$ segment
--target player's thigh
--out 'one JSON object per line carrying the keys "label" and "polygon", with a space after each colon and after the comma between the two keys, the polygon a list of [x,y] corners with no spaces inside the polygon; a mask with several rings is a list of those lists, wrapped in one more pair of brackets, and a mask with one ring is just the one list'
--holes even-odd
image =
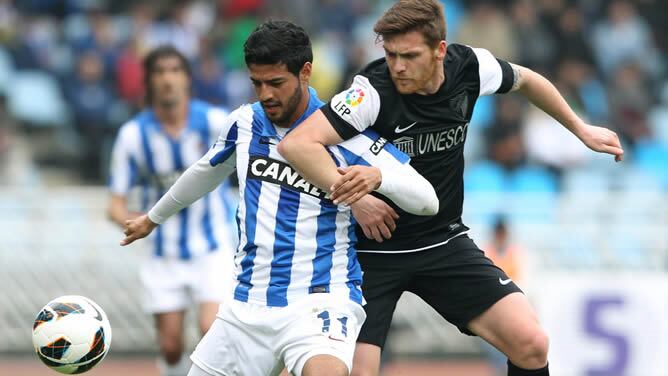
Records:
{"label": "player's thigh", "polygon": [[154,314],[154,319],[160,346],[164,350],[181,351],[177,348],[181,348],[183,343],[183,334],[185,315],[185,311],[177,311],[175,312],[166,312]]}
{"label": "player's thigh", "polygon": [[465,334],[472,334],[468,328],[469,323],[507,295],[522,291],[508,277],[503,271],[492,263],[468,236],[461,236],[452,240],[446,246],[424,251],[421,260],[421,265],[409,285],[409,290],[419,296],[448,321],[455,325]]}
{"label": "player's thigh", "polygon": [[352,372],[351,373],[353,376],[358,375],[379,375],[380,371],[381,355],[381,347],[372,344],[360,342],[357,342],[355,349]]}
{"label": "player's thigh", "polygon": [[362,290],[366,303],[364,307],[367,316],[357,341],[375,345],[380,348],[384,346],[391,323],[396,305],[401,295],[406,288],[406,283],[409,279],[413,269],[412,265],[415,254],[389,254],[359,253],[358,257],[364,271]]}
{"label": "player's thigh", "polygon": [[547,341],[534,310],[525,295],[521,293],[513,293],[502,298],[488,309],[469,323],[469,330],[487,341],[498,349],[511,357],[522,351],[522,348],[533,343],[534,341],[543,339]]}
{"label": "player's thigh", "polygon": [[191,357],[193,363],[211,375],[278,375],[283,367],[282,363],[275,355],[271,345],[273,333],[267,333],[267,328],[254,325],[253,322],[261,322],[262,319],[272,321],[269,313],[262,317],[249,309],[249,304],[234,301],[229,304],[221,306],[218,317],[213,323],[205,335],[201,339]]}
{"label": "player's thigh", "polygon": [[281,330],[278,340],[279,350],[288,370],[294,375],[299,376],[304,374],[305,365],[312,359],[314,367],[331,362],[340,365],[331,369],[344,369],[338,366],[343,365],[348,372],[352,367],[355,345],[359,329],[365,318],[365,313],[361,306],[345,297],[335,297],[330,294],[313,294],[291,307],[291,322]]}
{"label": "player's thigh", "polygon": [[220,304],[213,302],[206,302],[199,304],[198,312],[198,321],[201,335],[204,335],[208,330],[216,318],[216,315],[219,309]]}

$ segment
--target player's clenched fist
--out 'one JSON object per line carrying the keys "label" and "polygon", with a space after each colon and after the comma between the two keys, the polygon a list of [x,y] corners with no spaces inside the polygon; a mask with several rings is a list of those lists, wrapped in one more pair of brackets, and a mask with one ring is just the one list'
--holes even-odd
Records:
{"label": "player's clenched fist", "polygon": [[130,244],[136,240],[143,238],[149,235],[157,225],[149,219],[148,215],[144,214],[134,219],[126,221],[124,227],[124,233],[126,236],[120,243],[121,247]]}

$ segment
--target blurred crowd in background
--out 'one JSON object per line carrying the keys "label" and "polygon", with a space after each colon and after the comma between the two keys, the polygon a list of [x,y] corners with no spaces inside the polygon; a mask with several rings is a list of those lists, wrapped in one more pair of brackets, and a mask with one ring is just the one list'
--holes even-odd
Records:
{"label": "blurred crowd in background", "polygon": [[[193,68],[193,92],[196,97],[230,109],[254,100],[243,59],[243,41],[257,24],[268,18],[290,19],[304,26],[312,37],[315,56],[312,84],[324,100],[346,87],[352,75],[367,62],[383,55],[371,30],[375,20],[393,2],[381,0],[193,0],[164,1],[114,0],[0,0],[0,184],[15,185],[44,181],[42,171],[68,173],[67,184],[105,184],[109,151],[117,129],[144,105],[142,58],[147,50],[171,42],[191,60]],[[515,95],[481,97],[467,135],[467,190],[533,190],[555,192],[590,185],[612,190],[623,184],[662,191],[668,188],[668,7],[663,0],[474,0],[443,0],[447,17],[447,41],[486,48],[499,58],[530,67],[550,79],[576,111],[590,123],[606,126],[618,132],[626,149],[624,166],[614,172],[615,179],[608,179],[612,158],[601,160],[553,120]]]}

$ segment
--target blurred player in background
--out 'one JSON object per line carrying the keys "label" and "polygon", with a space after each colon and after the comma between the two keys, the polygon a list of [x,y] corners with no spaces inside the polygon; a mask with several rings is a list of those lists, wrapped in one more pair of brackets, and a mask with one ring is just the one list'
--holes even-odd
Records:
{"label": "blurred player in background", "polygon": [[587,124],[574,113],[552,84],[540,75],[526,68],[497,59],[487,50],[457,44],[445,45],[446,29],[442,5],[437,0],[400,0],[375,23],[374,30],[383,42],[386,57],[372,62],[355,77],[351,87],[336,96],[281,142],[279,150],[305,178],[320,187],[331,188],[334,199],[352,203],[362,197],[369,203],[375,199],[365,194],[376,184],[363,170],[360,174],[333,178],[336,169],[323,145],[334,145],[370,128],[394,143],[401,150],[412,156],[411,164],[433,184],[439,195],[440,211],[436,216],[425,218],[401,212],[393,236],[394,218],[389,215],[372,217],[354,212],[363,206],[369,214],[382,204],[364,204],[353,210],[363,233],[376,241],[362,238],[359,245],[360,262],[364,271],[364,292],[368,318],[360,333],[353,374],[359,375],[378,375],[380,356],[397,302],[404,290],[414,292],[464,333],[480,336],[508,356],[508,375],[548,375],[548,339],[526,297],[505,273],[493,264],[467,235],[468,229],[461,221],[463,194],[464,144],[474,105],[479,96],[517,91],[560,122],[592,150],[612,154],[620,162],[623,154],[617,135],[610,130]]}
{"label": "blurred player in background", "polygon": [[[240,205],[238,213],[240,228],[240,242],[235,259],[237,280],[232,301],[221,306],[218,317],[191,357],[194,363],[189,376],[222,375],[276,375],[285,367],[294,375],[325,376],[350,374],[358,330],[365,318],[360,287],[362,275],[355,251],[354,220],[349,206],[338,206],[322,191],[300,177],[275,149],[280,140],[323,104],[309,85],[313,56],[309,38],[301,27],[286,21],[269,21],[257,27],[244,44],[244,52],[252,83],[259,101],[239,108],[228,117],[215,147],[183,174],[148,214],[127,222],[123,245],[146,235],[168,218],[216,187],[224,178],[236,170],[240,185]],[[347,174],[367,170],[382,178],[374,189],[390,198],[406,211],[419,215],[434,215],[438,202],[433,187],[408,164],[408,157],[370,131],[328,149],[332,160],[342,168],[334,174]]]}
{"label": "blurred player in background", "polygon": [[[142,214],[128,210],[128,199],[131,189],[138,185],[141,189],[141,207],[144,212],[155,204],[187,167],[198,160],[215,141],[227,112],[191,98],[191,70],[185,57],[172,46],[161,46],[147,55],[144,62],[147,108],[121,127],[113,149],[110,185],[111,195],[108,212],[112,220],[122,227],[127,220]],[[236,232],[226,218],[229,211],[221,189],[204,197],[161,226],[152,238],[152,253],[141,267],[141,280],[146,292],[145,309],[154,315],[161,357],[159,364],[163,376],[182,376],[187,373],[190,363],[184,354],[184,320],[186,309],[191,306],[193,300],[198,304],[200,333],[204,334],[211,325],[227,288],[231,288],[233,236]]]}

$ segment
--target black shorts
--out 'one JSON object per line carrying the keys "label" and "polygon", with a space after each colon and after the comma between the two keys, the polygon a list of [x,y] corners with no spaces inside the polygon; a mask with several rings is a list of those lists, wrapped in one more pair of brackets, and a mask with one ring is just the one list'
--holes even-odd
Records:
{"label": "black shorts", "polygon": [[469,322],[481,314],[506,295],[522,290],[513,282],[507,283],[508,277],[502,270],[493,264],[467,235],[460,235],[444,245],[422,251],[406,253],[357,253],[364,272],[362,290],[367,303],[364,307],[367,316],[357,341],[384,347],[386,339],[397,302],[404,291],[412,292],[420,297],[448,321],[456,326],[462,333],[473,335],[467,328]]}

